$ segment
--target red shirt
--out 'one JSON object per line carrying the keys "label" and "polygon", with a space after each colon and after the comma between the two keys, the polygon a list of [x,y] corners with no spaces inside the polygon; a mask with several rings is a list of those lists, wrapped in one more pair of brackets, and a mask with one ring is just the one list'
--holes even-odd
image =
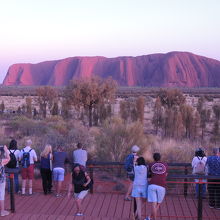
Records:
{"label": "red shirt", "polygon": [[166,163],[158,161],[159,162],[154,162],[149,164],[149,172],[151,176],[151,180],[150,180],[149,184],[153,184],[158,185],[164,187],[166,186],[166,178],[168,170],[168,165]]}

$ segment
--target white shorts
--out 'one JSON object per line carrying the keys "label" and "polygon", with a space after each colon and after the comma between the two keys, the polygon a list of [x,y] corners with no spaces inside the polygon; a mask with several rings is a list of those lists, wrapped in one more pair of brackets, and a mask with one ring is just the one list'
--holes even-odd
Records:
{"label": "white shorts", "polygon": [[5,183],[6,185],[5,181],[2,183],[0,183],[0,200],[4,200],[5,198]]}
{"label": "white shorts", "polygon": [[74,195],[75,199],[83,199],[87,194],[89,190],[84,190],[79,193],[74,193]]}
{"label": "white shorts", "polygon": [[132,193],[131,196],[134,197],[138,197],[147,198],[147,185],[133,185]]}
{"label": "white shorts", "polygon": [[53,170],[53,180],[56,181],[64,181],[64,177],[65,171],[63,168],[59,167],[55,168]]}
{"label": "white shorts", "polygon": [[165,196],[166,191],[164,187],[157,185],[152,184],[148,186],[148,202],[152,202],[161,203],[163,200]]}

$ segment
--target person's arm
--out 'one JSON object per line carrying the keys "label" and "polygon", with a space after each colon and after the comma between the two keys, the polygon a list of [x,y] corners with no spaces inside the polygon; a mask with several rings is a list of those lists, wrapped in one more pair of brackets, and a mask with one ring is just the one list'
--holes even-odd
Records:
{"label": "person's arm", "polygon": [[91,179],[89,175],[85,172],[85,174],[87,182],[82,185],[85,187],[91,182]]}
{"label": "person's arm", "polygon": [[3,166],[7,164],[10,160],[10,155],[6,145],[4,147],[5,158],[3,159],[2,160],[2,164]]}
{"label": "person's arm", "polygon": [[34,162],[37,162],[37,155],[34,149],[33,152],[33,158]]}
{"label": "person's arm", "polygon": [[[72,179],[70,177],[70,182],[69,183],[67,196],[70,197],[71,196],[72,188],[73,188]],[[71,175],[72,177],[72,174]]]}

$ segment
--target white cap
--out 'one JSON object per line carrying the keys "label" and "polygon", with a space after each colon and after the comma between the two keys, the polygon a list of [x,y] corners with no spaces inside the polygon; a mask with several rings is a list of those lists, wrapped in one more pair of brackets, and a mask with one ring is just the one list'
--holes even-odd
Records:
{"label": "white cap", "polygon": [[141,149],[136,145],[133,145],[135,146],[132,146],[131,151],[133,152],[137,152]]}

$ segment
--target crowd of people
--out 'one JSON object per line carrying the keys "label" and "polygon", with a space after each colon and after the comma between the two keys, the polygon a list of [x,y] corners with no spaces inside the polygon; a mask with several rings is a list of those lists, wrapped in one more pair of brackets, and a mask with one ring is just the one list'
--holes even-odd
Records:
{"label": "crowd of people", "polygon": [[[128,201],[132,200],[131,197],[135,198],[136,206],[135,219],[142,220],[142,205],[144,201],[148,201],[151,205],[151,210],[149,214],[144,220],[156,220],[158,210],[165,196],[166,192],[166,181],[168,173],[168,168],[167,163],[161,161],[161,157],[160,153],[154,153],[153,158],[154,162],[147,164],[146,163],[143,157],[137,155],[140,149],[140,148],[136,145],[131,148],[131,154],[128,155],[125,160],[125,168],[127,172],[128,181],[129,183],[127,192],[125,195],[125,200]],[[206,157],[204,150],[200,148],[195,150],[195,155],[192,160],[192,174],[197,175],[208,175],[213,177],[208,179],[203,178],[201,179],[195,179],[195,194],[196,198],[206,198],[206,187],[208,190],[208,195],[209,207],[214,209],[220,210],[220,148],[213,148],[213,155]]]}
{"label": "crowd of people", "polygon": [[[32,147],[32,140],[26,140],[26,146],[20,150],[18,150],[16,140],[11,140],[8,148],[5,146],[0,147],[0,216],[5,216],[10,214],[10,212],[6,211],[4,207],[5,191],[7,178],[7,189],[9,193],[11,189],[9,178],[6,177],[9,170],[12,169],[14,170],[14,191],[22,196],[29,195],[29,196],[33,195],[33,191],[32,187],[34,176],[34,163],[38,161],[37,155],[35,151]],[[47,144],[43,150],[40,155],[40,172],[42,180],[42,186],[44,195],[51,194],[52,192],[52,188],[54,185],[54,195],[57,197],[62,197],[61,191],[65,173],[65,163],[70,162],[67,156],[67,154],[61,146],[57,146],[55,150],[52,150],[52,146]],[[83,199],[84,199],[92,185],[93,181],[89,176],[86,171],[87,151],[83,149],[83,145],[80,143],[77,144],[77,149],[73,151],[72,156],[73,160],[72,163],[73,167],[72,168],[71,179],[69,183],[68,192],[68,197],[71,197],[72,193],[72,186],[74,186],[74,192],[73,194],[76,202],[77,210],[76,216],[83,216],[81,205]],[[21,176],[22,180],[21,191],[19,187],[19,180],[18,176],[19,165],[21,166]],[[25,190],[27,186],[28,190]]]}
{"label": "crowd of people", "polygon": [[[62,146],[57,146],[56,149],[52,149],[52,146],[47,144],[41,153],[39,159],[35,151],[32,147],[32,140],[27,140],[24,148],[18,150],[16,140],[11,140],[8,148],[5,146],[0,147],[0,216],[5,216],[11,213],[5,210],[4,203],[6,183],[7,178],[7,189],[9,193],[11,189],[9,178],[9,174],[7,174],[7,169],[15,169],[19,170],[19,166],[21,166],[21,179],[22,177],[21,191],[19,185],[19,172],[14,172],[14,191],[22,196],[33,194],[32,183],[34,176],[34,162],[40,160],[40,173],[42,178],[42,186],[44,195],[51,194],[53,189],[55,197],[62,197],[61,191],[65,173],[65,163],[70,162],[67,155]],[[166,181],[168,173],[168,167],[167,163],[161,160],[161,154],[157,152],[153,154],[153,162],[148,164],[142,156],[138,155],[141,148],[135,145],[131,149],[131,153],[125,158],[125,167],[129,183],[128,189],[125,195],[125,201],[131,201],[134,197],[136,204],[135,219],[142,220],[142,206],[146,200],[151,204],[151,209],[145,220],[156,220],[157,216],[158,210],[165,197],[166,191]],[[195,151],[195,155],[192,160],[192,173],[196,175],[209,175],[215,177],[207,179],[205,178],[199,178],[195,179],[195,194],[196,198],[206,198],[206,189],[208,189],[209,201],[210,208],[220,209],[220,148],[213,148],[213,155],[206,157],[205,153],[200,147]],[[83,149],[83,144],[77,143],[77,149],[72,152],[72,167],[71,178],[69,183],[67,196],[70,197],[73,193],[75,200],[77,209],[76,216],[82,216],[82,202],[92,185],[93,181],[86,171],[87,151]]]}

